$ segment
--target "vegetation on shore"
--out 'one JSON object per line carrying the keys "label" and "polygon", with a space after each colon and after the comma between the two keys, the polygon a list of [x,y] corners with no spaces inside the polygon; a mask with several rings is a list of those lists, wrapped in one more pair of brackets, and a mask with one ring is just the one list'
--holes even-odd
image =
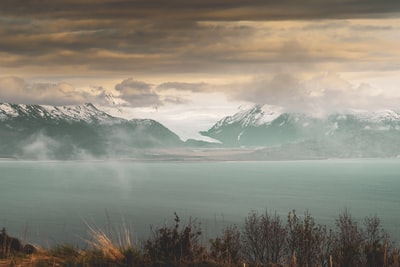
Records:
{"label": "vegetation on shore", "polygon": [[97,266],[116,266],[120,267],[139,266],[147,267],[166,266],[184,267],[189,266],[244,266],[320,267],[399,267],[399,250],[395,243],[391,242],[388,234],[383,228],[377,215],[366,217],[361,223],[354,219],[346,209],[336,218],[334,230],[315,222],[309,211],[300,216],[294,211],[290,212],[285,220],[276,213],[266,212],[262,214],[253,211],[248,214],[241,229],[235,225],[228,226],[216,237],[211,239],[205,244],[201,241],[202,231],[199,223],[195,220],[189,220],[184,226],[176,213],[173,224],[152,229],[151,235],[139,244],[133,244],[131,234],[126,227],[110,233],[88,226],[91,239],[86,241],[90,248],[83,250],[68,244],[58,245],[47,250],[27,244],[23,245],[19,239],[8,236],[4,227],[0,234],[0,266],[78,266],[82,267]]}

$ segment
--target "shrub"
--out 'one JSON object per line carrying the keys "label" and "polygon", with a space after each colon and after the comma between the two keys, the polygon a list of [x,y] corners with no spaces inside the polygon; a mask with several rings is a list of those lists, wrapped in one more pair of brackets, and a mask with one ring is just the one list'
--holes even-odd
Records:
{"label": "shrub", "polygon": [[287,232],[280,218],[276,213],[272,216],[267,211],[262,216],[254,212],[250,213],[245,220],[245,223],[242,236],[243,251],[247,261],[253,264],[266,266],[272,263],[278,263],[284,254],[285,246],[285,241]]}
{"label": "shrub", "polygon": [[223,266],[238,266],[241,262],[242,254],[241,256],[242,250],[240,239],[240,233],[236,226],[237,225],[226,227],[223,231],[222,236],[210,240],[211,245],[210,250],[212,259],[220,265]]}
{"label": "shrub", "polygon": [[287,243],[289,256],[293,258],[292,261],[296,258],[296,265],[300,267],[305,266],[312,266],[325,265],[328,260],[329,243],[326,227],[322,225],[316,224],[314,219],[308,211],[305,212],[303,219],[300,219],[293,209],[293,212],[289,212],[288,217],[287,230],[288,228]]}
{"label": "shrub", "polygon": [[365,258],[363,254],[364,235],[357,222],[352,217],[346,209],[342,214],[341,213],[336,221],[337,233],[336,231],[335,240],[332,253],[333,254],[333,258],[338,265],[344,267],[351,267],[364,266],[365,262]]}
{"label": "shrub", "polygon": [[387,256],[388,248],[388,235],[381,225],[380,220],[376,215],[374,216],[369,216],[364,219],[365,231],[365,237],[364,252],[366,257],[367,267],[381,266],[385,266],[387,262],[388,254]]}
{"label": "shrub", "polygon": [[175,212],[174,226],[163,225],[163,227],[156,229],[152,229],[152,237],[145,241],[144,249],[145,256],[151,260],[157,262],[175,263],[184,262],[192,262],[196,259],[201,259],[202,255],[204,255],[205,251],[204,247],[199,244],[199,239],[202,233],[201,232],[199,224],[190,220],[188,224],[182,229],[180,229],[180,219]]}

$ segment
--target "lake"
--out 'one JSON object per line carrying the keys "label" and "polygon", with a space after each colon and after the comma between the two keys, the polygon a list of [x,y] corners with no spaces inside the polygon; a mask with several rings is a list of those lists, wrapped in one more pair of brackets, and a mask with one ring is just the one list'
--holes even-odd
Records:
{"label": "lake", "polygon": [[185,221],[190,217],[195,218],[201,223],[206,240],[228,224],[243,224],[245,216],[252,210],[262,212],[266,210],[275,211],[285,220],[289,211],[295,209],[300,216],[307,209],[318,222],[333,227],[336,217],[346,208],[361,222],[365,216],[377,214],[395,242],[400,239],[400,160],[392,159],[384,160],[351,160],[291,161],[263,162],[147,162],[125,161],[0,161],[0,227],[5,226],[10,234],[40,245],[49,246],[62,242],[69,242],[73,244],[82,244],[87,235],[87,224],[94,227],[105,228],[110,225],[118,226],[125,223],[139,240],[150,233],[150,225],[161,226],[165,223],[173,223],[174,211]]}

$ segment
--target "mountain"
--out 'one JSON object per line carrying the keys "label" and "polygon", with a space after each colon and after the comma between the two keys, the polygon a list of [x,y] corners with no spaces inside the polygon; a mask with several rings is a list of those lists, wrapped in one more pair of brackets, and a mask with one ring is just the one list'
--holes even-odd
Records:
{"label": "mountain", "polygon": [[243,146],[248,147],[265,147],[257,152],[255,157],[268,158],[308,158],[341,157],[392,157],[400,155],[400,113],[390,110],[384,110],[375,112],[353,111],[346,113],[335,113],[320,117],[298,113],[287,113],[278,108],[265,105],[257,105],[249,109],[243,110],[233,115],[223,118],[207,131],[200,133],[204,135],[221,141],[224,146],[231,147]]}
{"label": "mountain", "polygon": [[[212,158],[236,160],[301,159],[375,157],[398,157],[400,153],[400,113],[392,110],[385,110],[374,112],[353,111],[330,114],[322,117],[299,113],[286,113],[281,108],[264,105],[256,105],[250,108],[242,109],[236,114],[223,118],[207,131],[201,132],[202,135],[218,140],[221,144],[192,140],[183,141],[174,133],[156,121],[148,119],[137,119],[129,120],[113,116],[90,104],[71,106],[26,105],[3,103],[0,107],[0,158],[47,159],[122,158],[161,159],[175,158],[184,159],[195,153],[199,159]],[[243,146],[249,149],[236,149]],[[183,148],[178,150],[169,148]]]}
{"label": "mountain", "polygon": [[130,120],[114,117],[98,109],[92,104],[73,106],[61,106],[29,105],[2,103],[0,107],[0,157],[7,157],[50,159],[69,159],[87,157],[108,157],[135,156],[141,148],[156,148],[181,146],[183,143],[178,136],[156,121],[147,119],[136,119]]}

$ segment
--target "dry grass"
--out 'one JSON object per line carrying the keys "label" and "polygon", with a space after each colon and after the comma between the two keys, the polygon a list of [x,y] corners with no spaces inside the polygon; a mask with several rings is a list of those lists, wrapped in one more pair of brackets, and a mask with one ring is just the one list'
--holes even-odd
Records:
{"label": "dry grass", "polygon": [[46,266],[63,266],[63,260],[52,256],[48,254],[49,253],[43,250],[38,250],[36,253],[29,255],[22,256],[18,255],[12,256],[5,259],[1,259],[0,262],[0,267],[20,267],[18,266],[25,267],[30,267],[43,266],[43,263],[47,263]]}
{"label": "dry grass", "polygon": [[35,253],[29,255],[22,253],[8,253],[5,258],[0,259],[0,267],[7,266],[11,267],[24,266],[36,267],[49,266],[80,266],[85,267],[100,266],[137,266],[130,263],[135,256],[135,252],[139,250],[132,248],[132,242],[131,233],[124,223],[119,229],[115,229],[107,232],[99,228],[86,223],[90,238],[84,241],[89,245],[89,249],[81,250],[71,245],[59,245],[47,250],[35,246]]}
{"label": "dry grass", "polygon": [[131,235],[131,233],[123,220],[122,226],[118,229],[114,231],[108,231],[109,233],[97,227],[94,227],[86,223],[91,240],[84,240],[94,250],[100,251],[104,257],[112,261],[122,261],[125,257],[124,252],[128,251],[133,249]]}
{"label": "dry grass", "polygon": [[[131,232],[123,222],[120,227],[106,227],[107,231],[86,223],[89,238],[83,240],[90,246],[83,250],[71,245],[59,245],[49,249],[43,249],[36,247],[33,254],[27,255],[22,250],[4,254],[0,260],[0,267],[4,266],[15,267],[19,266],[42,267],[54,267],[58,266],[75,267],[134,267],[138,266],[147,267],[153,266],[166,267],[213,267],[222,266],[227,267],[258,266],[259,261],[243,253],[243,238],[239,238],[243,231],[230,227],[233,232],[226,232],[214,241],[210,240],[213,245],[208,249],[198,242],[201,233],[200,229],[190,223],[182,229],[179,225],[179,217],[175,214],[175,225],[166,225],[154,231],[154,236],[148,239],[142,248],[132,244]],[[376,254],[377,257],[383,257],[383,265],[376,261],[366,262],[357,266],[392,267],[399,267],[399,250],[393,245],[388,247],[385,238],[385,254]],[[278,260],[270,260],[268,266],[274,267],[307,266],[320,266],[318,262],[311,265],[301,262],[301,255],[296,252],[291,255],[284,255]],[[336,266],[340,259],[340,254],[326,254],[324,266]],[[304,236],[301,232],[295,233],[299,236]],[[236,253],[238,257],[230,257]],[[298,245],[301,250],[303,243]],[[231,247],[232,243],[239,246]],[[359,247],[365,249],[365,244]],[[259,232],[253,234],[258,237]],[[224,255],[231,255],[228,259]],[[356,266],[342,264],[342,266]],[[275,263],[281,261],[281,265]]]}
{"label": "dry grass", "polygon": [[123,259],[124,257],[123,253],[121,251],[120,247],[113,242],[112,238],[108,235],[102,230],[98,229],[94,229],[94,228],[88,225],[89,234],[91,235],[92,239],[93,240],[85,240],[94,250],[98,250],[102,252],[105,257],[113,261],[119,261]]}

